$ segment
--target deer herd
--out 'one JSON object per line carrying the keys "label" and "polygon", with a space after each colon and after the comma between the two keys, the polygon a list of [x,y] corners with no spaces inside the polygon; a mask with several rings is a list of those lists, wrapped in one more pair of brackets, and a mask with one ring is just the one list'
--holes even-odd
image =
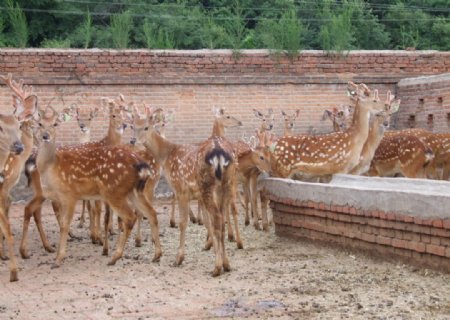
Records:
{"label": "deer herd", "polygon": [[[162,255],[157,213],[153,207],[154,189],[161,176],[165,177],[174,194],[169,225],[176,227],[174,205],[178,204],[180,239],[175,265],[180,265],[184,261],[186,230],[189,219],[205,225],[207,234],[205,249],[214,248],[215,263],[212,275],[217,276],[230,270],[230,263],[225,250],[225,228],[227,224],[229,240],[235,240],[238,248],[244,248],[239,229],[237,202],[241,202],[245,211],[245,225],[252,223],[256,229],[268,230],[270,223],[268,215],[268,200],[258,184],[258,178],[264,173],[273,177],[326,180],[338,173],[425,178],[448,180],[450,173],[450,135],[432,133],[422,129],[387,131],[391,115],[398,110],[400,102],[389,91],[384,98],[380,98],[377,90],[372,90],[363,84],[348,83],[347,91],[352,107],[326,110],[323,117],[333,123],[334,132],[318,135],[293,133],[296,119],[300,116],[299,110],[291,114],[282,112],[285,134],[277,138],[271,131],[274,127],[275,115],[271,109],[267,114],[253,110],[261,125],[250,140],[233,142],[225,137],[225,128],[243,126],[241,122],[221,108],[212,108],[215,118],[210,137],[198,144],[178,144],[165,138],[164,132],[169,116],[163,109],[146,106],[140,108],[120,95],[115,99],[103,98],[101,107],[89,109],[69,108],[58,112],[50,105],[43,109],[38,106],[38,98],[32,87],[16,81],[9,74],[0,78],[12,90],[14,111],[12,115],[0,114],[0,259],[9,258],[10,281],[18,281],[18,267],[14,252],[14,243],[8,216],[11,189],[18,182],[20,174],[24,171],[34,195],[25,208],[20,254],[22,258],[29,258],[27,242],[30,219],[34,218],[45,250],[52,252],[56,251],[49,243],[42,224],[41,213],[43,201],[50,200],[60,229],[60,234],[54,267],[60,267],[66,254],[66,247],[77,201],[84,201],[79,226],[83,226],[85,212],[89,212],[90,234],[92,241],[103,245],[103,254],[108,256],[109,234],[113,233],[111,219],[113,211],[119,218],[119,236],[115,250],[108,264],[112,265],[122,257],[127,240],[135,224],[137,228],[135,244],[141,246],[141,225],[143,216],[149,221],[154,248],[153,261],[159,261]],[[72,118],[76,118],[80,132],[80,144],[67,146],[56,146],[59,124]],[[109,115],[109,126],[105,137],[99,141],[89,141],[92,121],[102,109]],[[130,143],[122,144],[122,136],[127,125],[133,130]],[[198,201],[197,217],[191,210],[189,203],[194,200]],[[102,232],[101,211],[104,206],[105,210]],[[4,240],[6,240],[8,255],[4,252]],[[258,206],[261,202],[261,214]]]}

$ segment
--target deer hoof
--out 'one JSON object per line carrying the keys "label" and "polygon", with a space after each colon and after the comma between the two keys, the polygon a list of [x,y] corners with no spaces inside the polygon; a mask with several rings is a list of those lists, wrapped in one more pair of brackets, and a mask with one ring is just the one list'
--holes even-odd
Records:
{"label": "deer hoof", "polygon": [[137,247],[141,247],[142,245],[141,239],[136,238],[135,241],[135,246]]}
{"label": "deer hoof", "polygon": [[177,226],[175,222],[174,221],[170,221],[170,227],[173,228],[177,228]]}
{"label": "deer hoof", "polygon": [[263,231],[268,232],[269,231],[269,227],[266,223],[264,226],[263,224]]}
{"label": "deer hoof", "polygon": [[155,254],[154,258],[153,256],[152,262],[157,263],[155,262],[159,262],[161,257],[161,253],[159,254]]}
{"label": "deer hoof", "polygon": [[215,277],[219,276],[221,273],[221,267],[215,267],[214,271],[212,272],[212,276]]}
{"label": "deer hoof", "polygon": [[102,252],[103,257],[104,256],[108,256],[109,252],[110,251],[106,248],[104,248]]}
{"label": "deer hoof", "polygon": [[30,257],[29,253],[28,255],[26,251],[27,250],[22,250],[21,248],[20,252],[20,256],[21,254],[22,259],[29,259]]}
{"label": "deer hoof", "polygon": [[10,275],[10,282],[14,282],[18,281],[18,271],[16,270],[11,270]]}
{"label": "deer hoof", "polygon": [[51,269],[56,269],[60,267],[60,264],[58,263],[54,263],[51,265]]}
{"label": "deer hoof", "polygon": [[117,260],[112,260],[107,263],[108,266],[112,266],[115,265],[116,261]]}
{"label": "deer hoof", "polygon": [[229,263],[225,263],[224,262],[223,267],[224,272],[229,272],[231,271],[231,267],[230,267]]}
{"label": "deer hoof", "polygon": [[245,222],[245,226],[248,226],[250,223],[247,219]]}
{"label": "deer hoof", "polygon": [[242,242],[237,242],[237,248],[239,249],[243,249],[244,248]]}
{"label": "deer hoof", "polygon": [[234,240],[234,235],[232,234],[228,234],[228,241],[230,242],[234,242],[235,238]]}
{"label": "deer hoof", "polygon": [[54,253],[56,251],[55,248],[54,248],[51,246],[47,246],[45,247],[44,247],[46,251],[50,253]]}
{"label": "deer hoof", "polygon": [[0,254],[0,260],[6,261],[9,260],[8,256],[2,254],[1,256]]}
{"label": "deer hoof", "polygon": [[174,263],[175,266],[180,266],[182,263],[184,259],[184,255],[178,255],[175,261],[175,265]]}

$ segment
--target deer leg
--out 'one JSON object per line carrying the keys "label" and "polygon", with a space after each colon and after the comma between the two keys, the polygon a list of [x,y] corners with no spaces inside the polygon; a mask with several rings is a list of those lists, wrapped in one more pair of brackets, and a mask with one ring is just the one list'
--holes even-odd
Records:
{"label": "deer leg", "polygon": [[272,224],[272,220],[271,219],[269,220],[268,214],[269,200],[263,191],[259,192],[256,193],[259,193],[261,204],[262,219],[263,231],[266,231],[266,233],[269,229],[269,224]]}
{"label": "deer leg", "polygon": [[137,217],[137,227],[135,241],[135,246],[137,247],[141,247],[142,245],[142,240],[141,225],[143,218],[142,212],[138,210],[136,213]]}
{"label": "deer leg", "polygon": [[87,203],[88,201],[86,200],[82,200],[82,209],[80,217],[80,222],[79,220],[78,228],[82,228],[85,222],[85,214]]}
{"label": "deer leg", "polygon": [[189,217],[191,222],[195,224],[197,223],[197,219],[194,214],[191,208],[190,207],[189,205]]}
{"label": "deer leg", "polygon": [[[97,240],[96,242],[100,245],[104,245],[103,244],[101,228],[101,217],[102,201],[96,200],[95,203],[95,209],[96,207],[94,218],[95,216],[95,236]],[[109,225],[110,225],[109,221],[112,220],[112,214],[111,212],[110,218],[107,225],[109,231]]]}
{"label": "deer leg", "polygon": [[[231,208],[233,216],[235,232],[236,232],[236,240],[237,248],[239,249],[243,249],[243,243],[240,235],[238,217],[238,212],[237,207],[235,201],[232,201],[231,204]],[[230,225],[231,224],[231,220],[229,220]]]}
{"label": "deer leg", "polygon": [[[108,222],[108,233],[111,235],[115,235],[116,233],[114,229],[114,223],[113,225],[114,218],[114,214],[112,211],[110,214],[110,218]],[[108,204],[105,203],[105,212],[107,211],[111,211],[111,210]]]}
{"label": "deer leg", "polygon": [[243,197],[244,195],[243,205],[245,212],[245,224],[246,226],[250,224],[249,210],[250,206],[249,207],[250,199],[250,193],[248,181],[246,181],[243,185]]}
{"label": "deer leg", "polygon": [[60,215],[61,215],[60,219],[61,223],[60,230],[60,238],[59,243],[56,260],[52,267],[55,268],[60,266],[66,254],[66,250],[67,242],[69,234],[70,225],[73,218],[75,206],[75,201],[71,199],[65,199],[65,201],[60,203],[61,210]]}
{"label": "deer leg", "polygon": [[442,180],[447,181],[449,180],[450,174],[450,164],[445,164],[443,170],[442,176]]}
{"label": "deer leg", "polygon": [[249,189],[251,204],[251,208],[253,223],[255,229],[257,230],[261,230],[259,223],[258,217],[257,196],[257,179],[253,176],[252,176],[249,181]]}
{"label": "deer leg", "polygon": [[109,250],[109,243],[108,226],[111,220],[111,214],[110,216],[111,211],[109,210],[105,210],[104,221],[104,235],[103,246],[102,255],[107,256],[108,256]]}
{"label": "deer leg", "polygon": [[43,227],[42,220],[42,208],[40,205],[39,208],[33,212],[33,217],[36,225],[38,229],[39,234],[45,250],[51,253],[55,252],[55,248],[50,244],[47,238]]}
{"label": "deer leg", "polygon": [[0,208],[0,229],[4,235],[5,235],[8,247],[9,262],[10,276],[10,282],[18,281],[18,270],[16,258],[14,254],[14,241],[9,222],[5,212],[4,213],[4,208]]}
{"label": "deer leg", "polygon": [[[1,230],[1,227],[0,229],[0,259],[3,260],[7,260],[7,256],[4,253],[4,244],[5,236]],[[8,197],[8,195],[6,195],[4,199],[3,197],[3,202],[4,203],[0,203],[0,204],[1,206],[2,204],[5,209],[5,215],[8,220],[8,218],[9,206],[7,202],[8,202],[6,197]],[[0,202],[2,201],[2,199],[0,199]],[[1,194],[0,196],[1,198]]]}
{"label": "deer leg", "polygon": [[175,262],[175,266],[181,265],[184,259],[185,249],[185,237],[187,225],[189,217],[189,213],[190,209],[189,204],[189,197],[186,193],[178,196],[179,211],[179,215],[180,241],[177,256]]}
{"label": "deer leg", "polygon": [[204,248],[203,250],[207,251],[210,250],[213,245],[212,238],[212,228],[211,221],[209,217],[209,215],[204,206],[203,202],[200,199],[198,203],[198,204],[202,209],[202,210],[204,213],[203,218],[204,216],[204,225],[207,231],[207,236]]}
{"label": "deer leg", "polygon": [[154,262],[158,262],[162,254],[159,235],[159,230],[157,216],[156,212],[149,201],[141,194],[139,194],[136,199],[136,204],[140,213],[142,220],[142,214],[146,216],[150,223],[151,230],[153,243],[155,244],[155,252],[154,256],[152,260]]}
{"label": "deer leg", "polygon": [[223,254],[222,252],[223,248],[221,239],[224,234],[223,218],[220,212],[214,202],[211,195],[208,200],[208,196],[204,196],[203,198],[205,202],[206,211],[210,212],[210,216],[212,229],[212,238],[215,254],[215,267],[212,273],[213,277],[220,276],[223,265]]}
{"label": "deer leg", "polygon": [[136,217],[134,212],[128,204],[126,199],[117,199],[111,200],[107,202],[113,210],[120,216],[122,222],[123,232],[120,233],[119,238],[117,242],[116,249],[111,259],[108,263],[108,265],[114,265],[118,259],[122,257],[125,245],[128,238],[130,234],[136,220]]}
{"label": "deer leg", "polygon": [[172,199],[171,203],[170,220],[170,227],[172,228],[176,228],[177,226],[175,220],[175,210],[176,200],[175,195]]}
{"label": "deer leg", "polygon": [[198,205],[197,216],[197,221],[198,225],[202,225],[204,224],[203,219],[203,212],[202,208],[199,203]]}
{"label": "deer leg", "polygon": [[224,208],[225,212],[224,211],[225,215],[223,216],[227,218],[225,220],[227,225],[228,241],[232,242],[235,240],[234,237],[232,223],[230,216],[231,207],[229,206]]}

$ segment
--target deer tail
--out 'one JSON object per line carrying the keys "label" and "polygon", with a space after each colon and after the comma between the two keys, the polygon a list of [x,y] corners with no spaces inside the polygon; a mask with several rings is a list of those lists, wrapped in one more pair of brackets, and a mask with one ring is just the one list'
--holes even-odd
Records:
{"label": "deer tail", "polygon": [[222,176],[225,169],[231,162],[232,161],[232,157],[224,150],[220,148],[216,147],[206,155],[205,160],[205,162],[213,167],[215,172],[215,176],[218,180],[222,180]]}
{"label": "deer tail", "polygon": [[430,164],[433,160],[435,156],[431,148],[427,147],[425,150],[425,161],[424,166],[426,166]]}
{"label": "deer tail", "polygon": [[138,174],[138,180],[136,183],[135,187],[138,192],[142,192],[144,189],[147,181],[150,176],[152,175],[151,172],[150,166],[146,163],[144,162],[140,162],[134,166]]}

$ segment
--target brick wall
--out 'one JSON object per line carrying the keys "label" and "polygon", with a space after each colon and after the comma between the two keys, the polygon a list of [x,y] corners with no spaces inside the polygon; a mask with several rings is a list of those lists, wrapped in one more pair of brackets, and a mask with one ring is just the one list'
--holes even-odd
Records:
{"label": "brick wall", "polygon": [[271,205],[276,234],[280,235],[336,244],[345,248],[362,251],[385,258],[401,259],[408,263],[412,263],[450,272],[450,220],[448,216],[448,206],[450,205],[449,186],[442,182],[416,180],[416,189],[405,179],[372,178],[341,175],[329,185],[311,184],[280,179],[268,179],[263,183]]}
{"label": "brick wall", "polygon": [[[282,133],[280,111],[302,110],[295,132],[306,132],[313,127],[319,132],[331,131],[331,123],[319,121],[324,109],[348,103],[345,93],[345,84],[348,80],[363,81],[385,93],[388,89],[395,92],[395,86],[401,78],[450,72],[450,53],[430,51],[355,51],[341,57],[332,57],[320,51],[306,51],[292,60],[282,57],[277,59],[264,50],[244,51],[237,60],[229,50],[169,51],[129,50],[54,50],[32,49],[23,50],[1,49],[0,54],[0,72],[13,72],[15,78],[23,78],[27,84],[32,84],[39,96],[41,107],[51,103],[57,110],[73,104],[83,107],[98,105],[102,96],[113,97],[121,91],[129,100],[175,110],[175,118],[171,127],[167,131],[168,138],[182,143],[200,141],[210,134],[213,118],[210,111],[212,106],[224,106],[243,121],[244,127],[230,130],[227,135],[234,139],[250,133],[258,124],[252,113],[253,108],[262,109],[272,108],[277,112],[276,133]],[[76,143],[78,132],[75,123],[67,123],[61,126],[59,139],[60,143]],[[10,91],[4,86],[0,86],[0,110],[11,110]],[[106,128],[105,117],[101,116],[96,120],[92,137],[96,139],[104,135]]]}
{"label": "brick wall", "polygon": [[448,132],[450,124],[450,72],[442,75],[402,79],[398,84],[397,89],[397,93],[402,99],[401,108],[397,116],[397,128],[415,127],[426,128],[435,132]]}

